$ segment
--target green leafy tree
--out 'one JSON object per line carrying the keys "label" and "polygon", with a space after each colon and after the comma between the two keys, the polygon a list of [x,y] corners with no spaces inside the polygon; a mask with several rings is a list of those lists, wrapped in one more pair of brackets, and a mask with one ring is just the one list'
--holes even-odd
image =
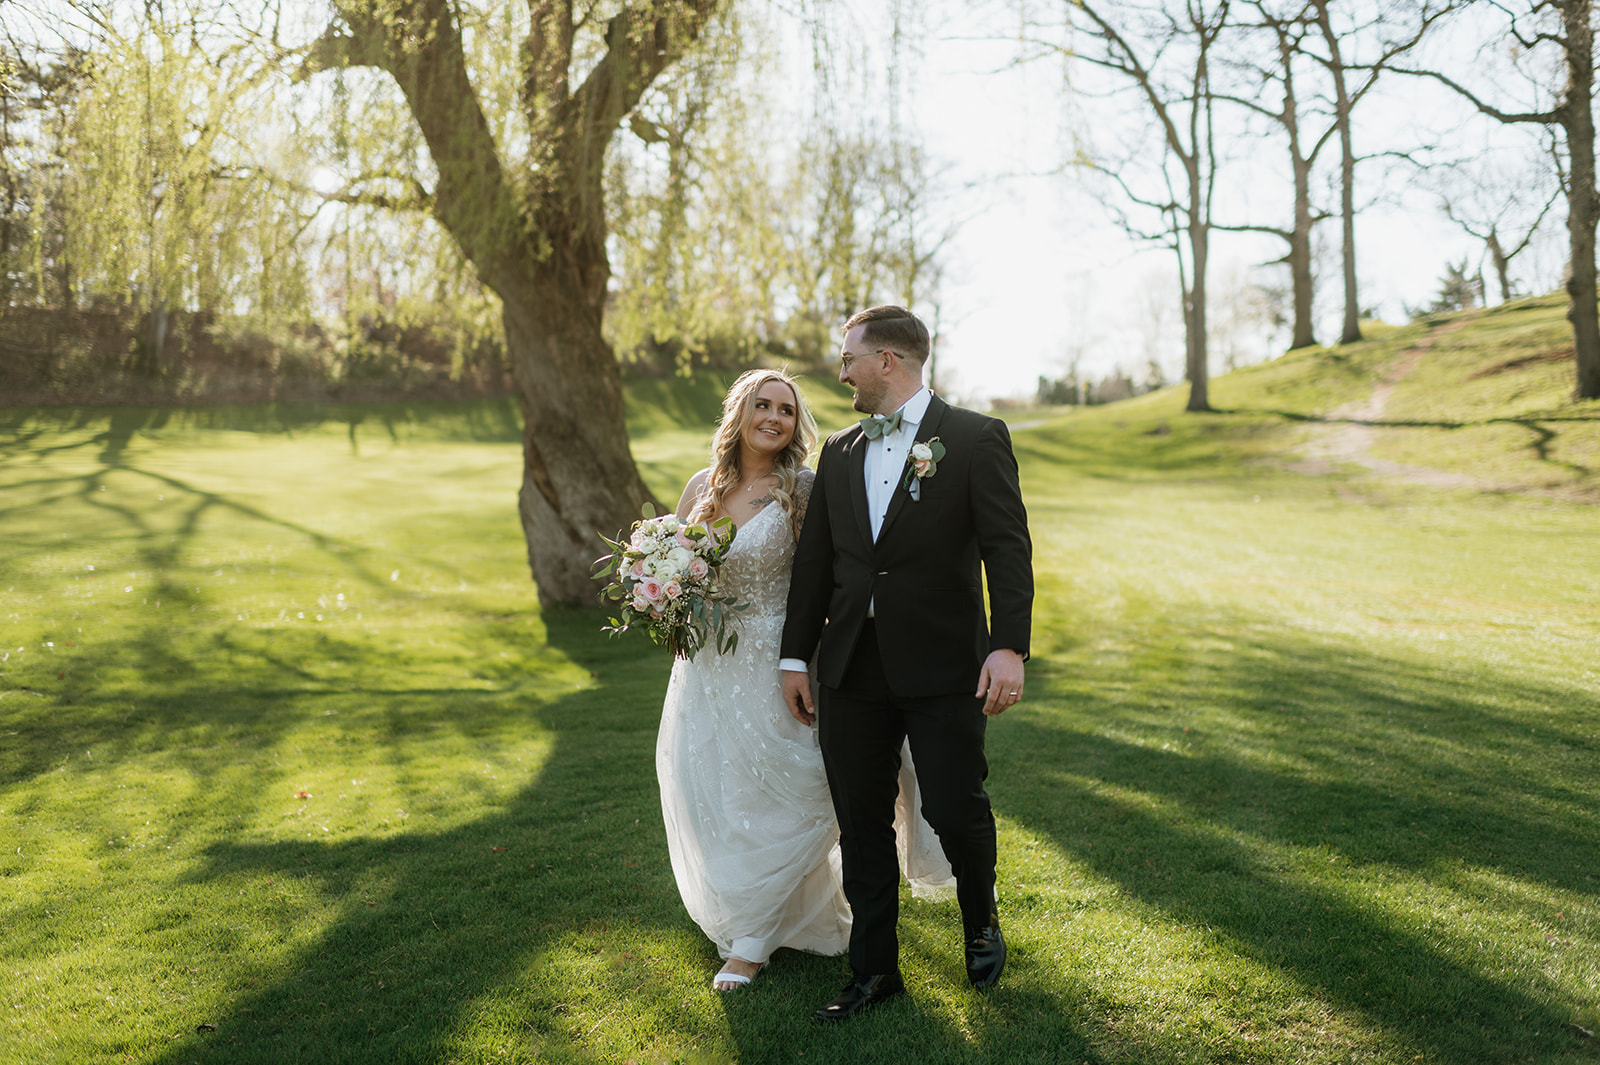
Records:
{"label": "green leafy tree", "polygon": [[[838,323],[861,306],[887,301],[936,308],[941,254],[956,228],[939,209],[940,190],[919,147],[891,128],[853,131],[831,118],[812,118],[793,144],[771,137],[770,128],[786,110],[762,74],[780,61],[756,12],[718,19],[678,75],[647,93],[613,157],[608,184],[614,237],[615,286],[608,312],[608,330],[623,357],[637,353],[666,362],[736,364],[765,356],[814,366],[834,350]],[[835,98],[850,91],[830,83]]]}
{"label": "green leafy tree", "polygon": [[[227,160],[238,158],[235,116],[250,113],[270,69],[240,45],[205,50],[184,26],[164,21],[153,8],[125,26],[100,20],[95,48],[84,53],[85,82],[68,119],[64,157],[65,254],[84,293],[116,294],[145,315],[146,326],[134,364],[145,372],[159,372],[172,310],[225,307],[241,294],[235,287],[251,272],[243,265],[275,261],[257,243],[257,234],[279,231],[263,224],[262,185]],[[286,268],[275,275],[290,283],[301,271]]]}
{"label": "green leafy tree", "polygon": [[87,75],[82,53],[70,48],[58,57],[34,54],[13,46],[0,48],[0,316],[9,308],[70,304],[75,288],[75,275],[65,251],[65,153],[68,126]]}
{"label": "green leafy tree", "polygon": [[445,0],[335,0],[328,26],[304,52],[301,76],[351,67],[374,68],[393,80],[417,126],[433,180],[419,192],[484,284],[500,298],[506,346],[524,414],[524,474],[519,500],[531,571],[546,605],[592,602],[591,562],[597,551],[597,534],[625,528],[649,495],[628,449],[619,368],[602,329],[611,269],[607,238],[605,162],[614,135],[661,73],[693,46],[716,11],[716,0],[658,0],[606,6],[531,2],[523,32],[513,118],[484,106],[495,99],[476,83],[467,41],[480,15]]}

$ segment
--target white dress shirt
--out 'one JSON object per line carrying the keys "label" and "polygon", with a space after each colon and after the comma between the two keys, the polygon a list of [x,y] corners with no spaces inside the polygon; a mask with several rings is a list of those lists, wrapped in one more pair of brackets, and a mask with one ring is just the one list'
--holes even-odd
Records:
{"label": "white dress shirt", "polygon": [[[890,503],[904,473],[907,455],[931,401],[932,391],[923,387],[901,406],[901,422],[895,430],[868,441],[864,470],[871,531],[875,542],[880,533]],[[780,668],[785,671],[806,672],[807,664],[799,659],[781,659]],[[867,617],[875,615],[874,603],[869,601]]]}
{"label": "white dress shirt", "polygon": [[891,500],[904,474],[907,455],[932,398],[931,390],[924,388],[911,397],[900,409],[902,420],[895,430],[868,442],[865,463],[866,490],[872,534],[875,541],[879,534]]}

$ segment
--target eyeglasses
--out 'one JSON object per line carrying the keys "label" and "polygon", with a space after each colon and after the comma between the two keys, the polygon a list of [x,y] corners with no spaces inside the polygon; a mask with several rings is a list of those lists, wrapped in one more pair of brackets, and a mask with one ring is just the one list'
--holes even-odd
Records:
{"label": "eyeglasses", "polygon": [[849,372],[852,365],[857,359],[882,355],[889,355],[903,359],[903,355],[890,349],[879,349],[878,351],[863,353],[852,353],[840,352],[840,367],[843,372]]}

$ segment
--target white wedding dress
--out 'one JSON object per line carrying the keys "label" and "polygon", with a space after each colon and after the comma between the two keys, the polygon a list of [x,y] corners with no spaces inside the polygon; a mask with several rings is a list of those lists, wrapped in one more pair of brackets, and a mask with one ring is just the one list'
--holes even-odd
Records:
{"label": "white wedding dress", "polygon": [[[847,948],[851,917],[842,890],[837,827],[815,732],[792,718],[782,699],[779,653],[795,540],[789,515],[775,502],[742,525],[718,575],[719,585],[750,607],[738,615],[739,641],[733,653],[720,656],[710,644],[692,660],[676,659],[667,690],[657,745],[657,769],[671,863],[686,909],[723,956],[764,963],[779,946],[835,955]],[[953,893],[954,879],[935,836],[921,817],[909,752],[904,749],[896,827],[903,867],[915,893],[924,897]]]}

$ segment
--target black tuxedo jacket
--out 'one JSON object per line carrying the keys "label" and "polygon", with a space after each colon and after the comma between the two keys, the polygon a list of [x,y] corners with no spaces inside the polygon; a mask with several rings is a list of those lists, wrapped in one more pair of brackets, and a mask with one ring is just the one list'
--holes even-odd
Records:
{"label": "black tuxedo jacket", "polygon": [[[781,656],[809,661],[816,650],[820,683],[839,688],[871,602],[886,680],[897,696],[914,697],[974,692],[984,659],[992,649],[1008,648],[1028,657],[1033,593],[1030,537],[1008,430],[1003,421],[950,405],[934,395],[916,434],[918,442],[938,438],[946,449],[935,473],[922,481],[919,500],[913,500],[903,480],[895,489],[876,543],[872,538],[865,482],[866,437],[858,424],[834,434],[823,445],[794,563]],[[987,572],[991,624],[985,624],[983,572]]]}

